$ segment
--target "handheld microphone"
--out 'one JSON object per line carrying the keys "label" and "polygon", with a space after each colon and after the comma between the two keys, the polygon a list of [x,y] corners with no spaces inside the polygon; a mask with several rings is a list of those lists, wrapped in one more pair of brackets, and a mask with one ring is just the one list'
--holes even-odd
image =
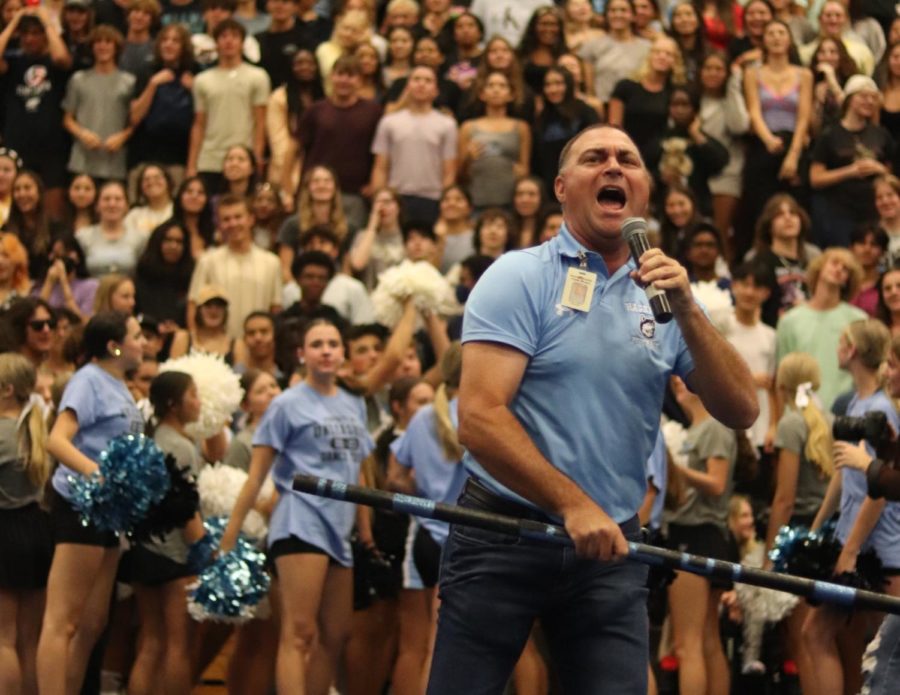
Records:
{"label": "handheld microphone", "polygon": [[[647,223],[643,218],[635,217],[629,217],[622,224],[622,235],[629,247],[635,263],[639,265],[639,259],[643,253],[651,248],[647,236]],[[674,317],[668,300],[665,291],[655,288],[651,283],[644,287],[654,318],[657,323],[663,324],[669,322]]]}

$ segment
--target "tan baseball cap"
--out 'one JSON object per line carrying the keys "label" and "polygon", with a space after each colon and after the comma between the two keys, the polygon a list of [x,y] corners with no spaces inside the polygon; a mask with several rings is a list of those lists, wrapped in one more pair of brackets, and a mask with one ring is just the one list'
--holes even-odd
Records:
{"label": "tan baseball cap", "polygon": [[226,292],[221,286],[210,284],[202,287],[198,293],[197,302],[197,306],[201,306],[213,300],[219,300],[224,302],[227,304],[229,300]]}

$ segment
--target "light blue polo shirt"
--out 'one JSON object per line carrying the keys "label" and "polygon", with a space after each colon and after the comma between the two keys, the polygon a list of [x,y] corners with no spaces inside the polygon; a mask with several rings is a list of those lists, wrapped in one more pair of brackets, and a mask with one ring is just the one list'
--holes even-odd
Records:
{"label": "light blue polo shirt", "polygon": [[654,447],[647,461],[646,477],[658,491],[651,508],[651,513],[648,527],[653,530],[661,528],[666,495],[667,479],[667,459],[665,439],[660,428],[657,436]]}
{"label": "light blue polo shirt", "polygon": [[[404,433],[391,444],[390,448],[400,465],[414,470],[415,476],[416,494],[438,502],[455,503],[460,494],[468,476],[466,470],[458,460],[448,460],[439,441],[433,404],[429,404],[419,409],[413,417]],[[422,517],[417,522],[427,530],[434,540],[442,546],[449,535],[449,523]],[[458,418],[457,411],[458,401],[455,397],[449,402],[451,423],[458,429]]]}
{"label": "light blue polo shirt", "polygon": [[[660,326],[654,320],[644,291],[628,275],[636,266],[631,260],[609,277],[603,257],[581,246],[563,224],[559,235],[541,246],[504,254],[481,277],[466,304],[462,342],[499,342],[525,353],[530,359],[510,408],[545,458],[573,480],[619,524],[635,516],[646,492],[646,464],[656,441],[665,386],[671,374],[687,377],[694,365],[676,321]],[[579,266],[579,252],[587,255],[588,270],[598,275],[588,313],[571,310],[560,304],[568,267]],[[464,458],[466,468],[493,492],[521,503],[528,503],[492,477],[468,452]]]}

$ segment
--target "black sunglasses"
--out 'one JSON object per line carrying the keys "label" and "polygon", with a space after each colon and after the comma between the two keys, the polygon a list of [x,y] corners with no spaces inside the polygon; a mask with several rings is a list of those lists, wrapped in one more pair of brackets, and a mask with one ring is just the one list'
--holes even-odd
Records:
{"label": "black sunglasses", "polygon": [[29,327],[36,332],[44,330],[45,328],[54,329],[56,328],[56,321],[52,319],[44,319],[42,320],[32,320],[28,322]]}

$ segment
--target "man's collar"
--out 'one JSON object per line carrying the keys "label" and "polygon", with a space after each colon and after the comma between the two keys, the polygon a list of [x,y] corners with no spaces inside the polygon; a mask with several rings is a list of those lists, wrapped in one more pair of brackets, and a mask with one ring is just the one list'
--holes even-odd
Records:
{"label": "man's collar", "polygon": [[[606,268],[606,263],[601,254],[586,247],[577,240],[568,228],[564,221],[560,228],[560,232],[554,240],[556,243],[556,251],[562,256],[571,258],[580,259],[583,253],[589,259],[594,257]],[[627,266],[629,271],[636,267],[632,258],[629,256],[623,267]]]}
{"label": "man's collar", "polygon": [[573,258],[577,258],[582,254],[593,253],[581,244],[568,229],[567,225],[564,221],[556,238],[557,242],[557,250],[561,255]]}

